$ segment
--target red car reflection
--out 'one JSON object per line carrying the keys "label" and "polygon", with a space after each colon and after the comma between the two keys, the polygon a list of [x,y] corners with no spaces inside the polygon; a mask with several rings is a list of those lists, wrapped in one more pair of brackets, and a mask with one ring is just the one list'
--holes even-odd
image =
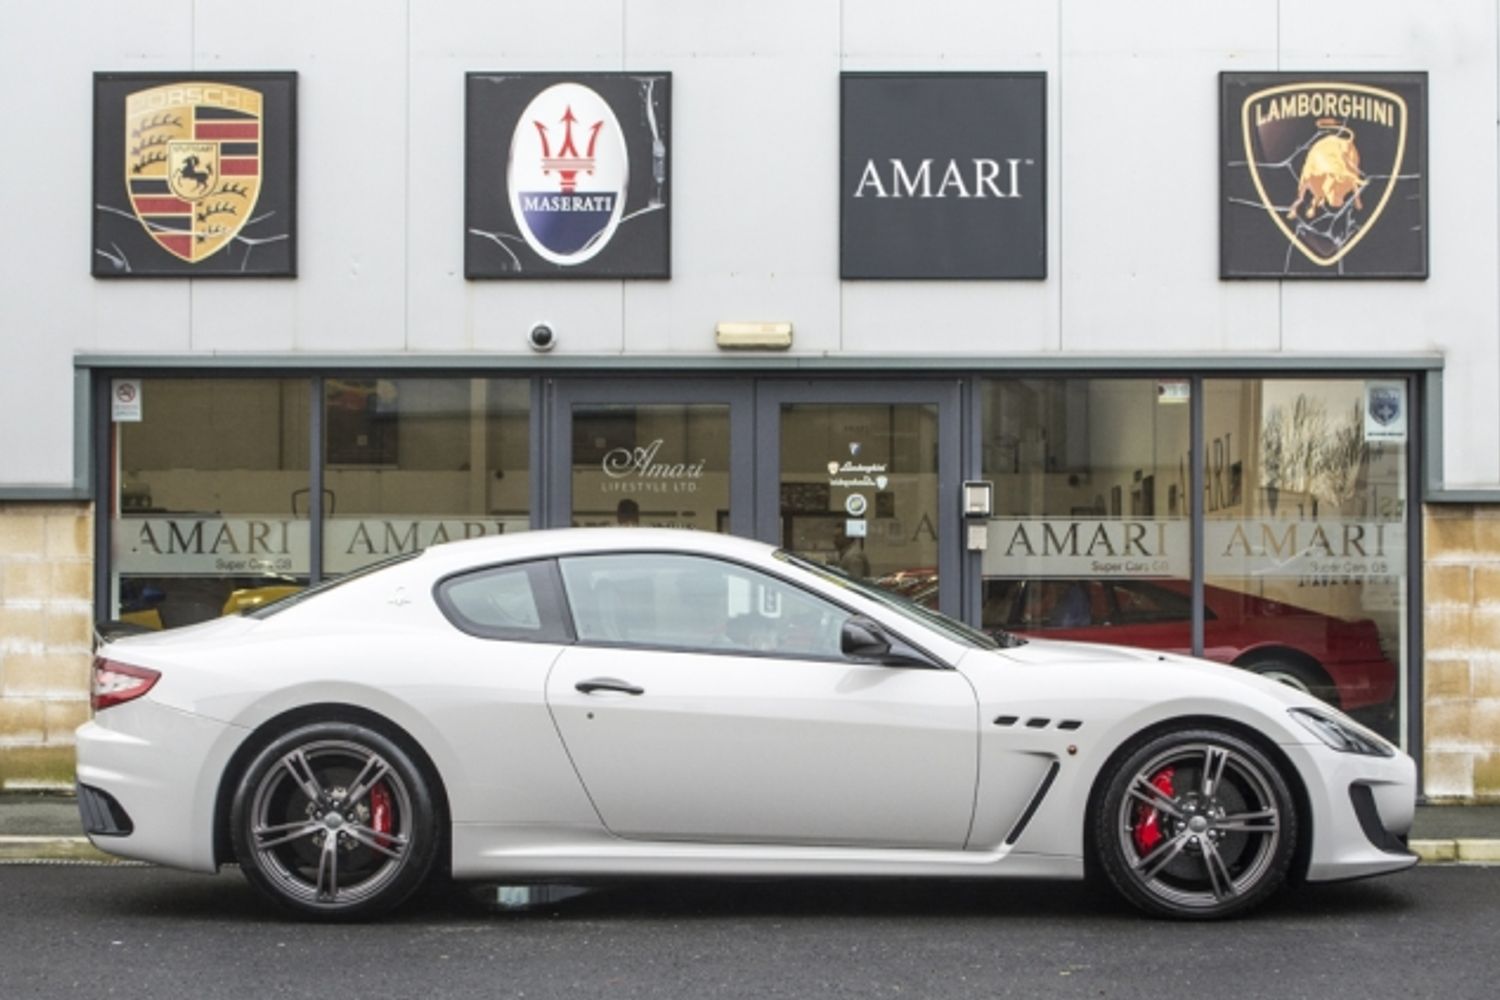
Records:
{"label": "red car reflection", "polygon": [[[1396,690],[1398,670],[1382,650],[1378,628],[1372,620],[1344,620],[1315,611],[1214,586],[1205,586],[1204,657],[1245,668],[1303,689],[1346,711],[1391,703]],[[985,580],[983,627],[1049,638],[1101,642],[1185,653],[1190,652],[1191,596],[1187,581],[1122,579]]]}

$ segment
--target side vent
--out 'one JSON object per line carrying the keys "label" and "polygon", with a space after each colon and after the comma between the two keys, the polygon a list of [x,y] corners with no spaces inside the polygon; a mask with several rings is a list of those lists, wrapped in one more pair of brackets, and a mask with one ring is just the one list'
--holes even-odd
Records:
{"label": "side vent", "polygon": [[1013,725],[1019,721],[1019,717],[1012,715],[1003,715],[998,717],[993,721],[996,726],[1008,727]]}
{"label": "side vent", "polygon": [[1081,728],[1082,724],[1081,720],[1064,720],[1059,722],[1057,728],[1060,730],[1072,731]]}
{"label": "side vent", "polygon": [[1049,791],[1060,769],[1060,762],[1054,759],[1044,775],[1037,789],[1022,815],[1005,839],[1004,843],[1008,846],[1014,844],[1020,837],[1031,820]]}
{"label": "side vent", "polygon": [[1027,720],[1025,725],[1029,728],[1036,729],[1045,728],[1050,724],[1051,720],[1047,718],[1034,717]]}

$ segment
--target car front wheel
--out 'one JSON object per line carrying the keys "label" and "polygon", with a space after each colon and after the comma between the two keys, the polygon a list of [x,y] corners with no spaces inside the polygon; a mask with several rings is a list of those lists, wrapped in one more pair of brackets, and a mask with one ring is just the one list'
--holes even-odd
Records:
{"label": "car front wheel", "polygon": [[430,876],[437,856],[438,828],[432,796],[420,770],[395,742],[371,728],[347,722],[324,722],[300,727],[273,740],[246,768],[233,799],[231,825],[236,853],[247,879],[261,892],[300,915],[325,919],[355,919],[377,915],[398,905]]}
{"label": "car front wheel", "polygon": [[1102,868],[1126,900],[1154,915],[1188,919],[1213,919],[1241,913],[1265,901],[1284,884],[1295,849],[1298,820],[1294,801],[1282,772],[1261,750],[1232,733],[1194,727],[1155,735],[1126,752],[1108,770],[1094,818],[1094,840]]}

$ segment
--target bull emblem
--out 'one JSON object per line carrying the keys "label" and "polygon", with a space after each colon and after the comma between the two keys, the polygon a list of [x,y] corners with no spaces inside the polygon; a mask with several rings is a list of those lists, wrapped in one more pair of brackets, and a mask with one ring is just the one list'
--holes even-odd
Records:
{"label": "bull emblem", "polygon": [[1311,194],[1311,200],[1305,211],[1305,218],[1312,219],[1327,208],[1340,209],[1352,193],[1355,209],[1364,209],[1360,194],[1367,182],[1360,168],[1360,156],[1352,130],[1329,119],[1319,119],[1319,129],[1334,129],[1333,133],[1317,140],[1310,149],[1301,170],[1296,200],[1286,214],[1288,219],[1295,218],[1305,198]]}
{"label": "bull emblem", "polygon": [[1271,86],[1248,95],[1240,106],[1245,168],[1249,171],[1262,207],[1292,248],[1318,267],[1333,267],[1371,232],[1393,194],[1406,151],[1407,111],[1405,100],[1394,91],[1350,81],[1312,81]]}

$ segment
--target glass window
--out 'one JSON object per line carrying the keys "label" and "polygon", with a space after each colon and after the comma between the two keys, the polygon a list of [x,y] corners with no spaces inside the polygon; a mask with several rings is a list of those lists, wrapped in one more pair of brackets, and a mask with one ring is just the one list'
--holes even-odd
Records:
{"label": "glass window", "polygon": [[453,622],[465,632],[490,638],[530,641],[565,642],[568,636],[561,615],[550,598],[552,592],[545,563],[493,568],[448,579],[438,589],[438,603]]}
{"label": "glass window", "polygon": [[574,406],[572,413],[572,523],[576,526],[636,525],[728,532],[730,513],[730,408],[724,404],[700,403],[676,405],[594,404]]}
{"label": "glass window", "polygon": [[780,541],[782,548],[937,608],[938,599],[938,429],[938,406],[925,404],[788,403],[781,406]]}
{"label": "glass window", "polygon": [[446,541],[526,530],[530,520],[530,384],[525,380],[462,378],[330,378],[324,381],[323,575],[337,576],[396,554],[424,549]]}
{"label": "glass window", "polygon": [[1148,594],[1191,593],[1190,410],[1185,380],[1055,378],[987,380],[982,392],[984,477],[995,484],[994,509],[983,559],[982,623],[986,629],[1022,632],[1068,630],[1070,637],[1190,652],[1192,646],[1190,605],[1176,604],[1177,613],[1156,615],[1151,633],[1123,631],[1120,599],[1135,610]]}
{"label": "glass window", "polygon": [[632,554],[567,558],[559,561],[579,641],[608,644],[643,645],[677,649],[828,659],[840,658],[840,630],[849,613],[789,584],[737,564],[699,557],[664,554]]}
{"label": "glass window", "polygon": [[259,606],[298,590],[307,584],[309,566],[307,510],[310,382],[306,379],[146,378],[141,383],[142,419],[112,424],[111,544],[112,548],[110,612],[115,618],[146,628],[176,627]]}
{"label": "glass window", "polygon": [[1400,379],[1217,379],[1205,381],[1205,605],[1215,618],[1205,628],[1205,653],[1302,687],[1346,710],[1391,739],[1403,731],[1401,694],[1405,677],[1408,489],[1407,383]]}

